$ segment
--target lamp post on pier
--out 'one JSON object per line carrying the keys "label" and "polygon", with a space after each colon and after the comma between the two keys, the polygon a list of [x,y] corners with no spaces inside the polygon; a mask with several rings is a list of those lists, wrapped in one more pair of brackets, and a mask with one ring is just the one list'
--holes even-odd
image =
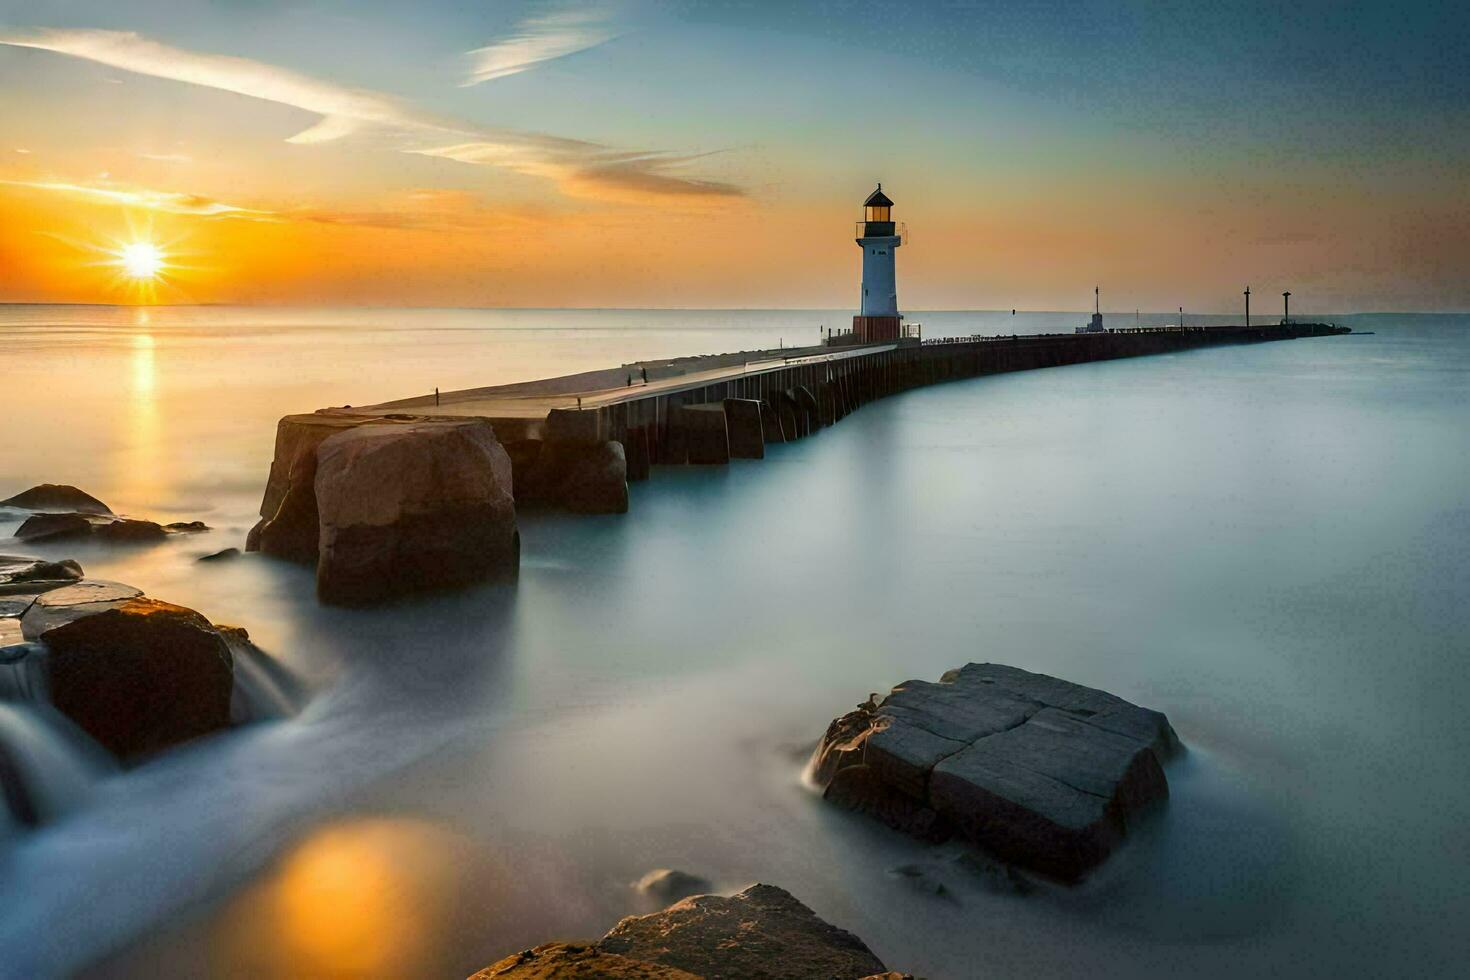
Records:
{"label": "lamp post on pier", "polygon": [[1245,304],[1245,325],[1248,329],[1250,325],[1250,299],[1251,291],[1248,285],[1244,290]]}
{"label": "lamp post on pier", "polygon": [[1289,325],[1289,298],[1292,292],[1288,291],[1284,291],[1283,295],[1284,306],[1283,325]]}

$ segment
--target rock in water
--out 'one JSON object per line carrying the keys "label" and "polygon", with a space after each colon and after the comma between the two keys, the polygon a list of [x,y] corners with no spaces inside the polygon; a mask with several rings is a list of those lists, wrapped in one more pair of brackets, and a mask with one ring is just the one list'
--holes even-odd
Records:
{"label": "rock in water", "polygon": [[732,458],[753,459],[764,459],[765,438],[761,404],[757,399],[726,398],[723,403],[727,426],[729,453]]}
{"label": "rock in water", "polygon": [[547,441],[542,447],[525,483],[528,500],[564,508],[575,513],[593,514],[624,513],[628,510],[627,466],[623,445],[613,440],[588,443]]}
{"label": "rock in water", "polygon": [[99,515],[111,515],[112,511],[105,503],[73,486],[65,485],[42,484],[0,501],[0,506],[4,506],[39,511],[68,511]]}
{"label": "rock in water", "polygon": [[1169,795],[1161,763],[1178,747],[1177,739],[1165,716],[1105,693],[1048,676],[996,664],[972,664],[947,673],[939,683],[908,680],[880,702],[874,698],[832,723],[814,756],[810,774],[829,800],[872,815],[896,828],[930,839],[941,839],[956,831],[1002,859],[1072,883],[1102,862],[1119,844],[1137,816]]}
{"label": "rock in water", "polygon": [[[47,681],[52,704],[110,751],[123,758],[139,756],[228,726],[233,680],[231,654],[223,638],[204,617],[190,609],[136,596],[127,599],[85,601],[80,615],[44,630],[36,637],[45,645]],[[55,605],[61,589],[41,597]]]}
{"label": "rock in water", "polygon": [[92,534],[98,519],[79,513],[43,513],[32,514],[14,531],[14,536],[19,540],[33,541],[38,540],[67,538]]}
{"label": "rock in water", "polygon": [[473,975],[470,980],[565,980],[572,978],[591,980],[704,980],[696,975],[676,968],[641,961],[605,952],[587,944],[549,943],[507,957]]}
{"label": "rock in water", "polygon": [[314,486],[318,447],[328,437],[363,424],[363,419],[322,414],[284,416],[278,423],[274,454],[260,512],[261,519],[247,536],[246,550],[262,552],[295,561],[310,563],[317,559],[319,544],[318,518]]}
{"label": "rock in water", "polygon": [[730,898],[712,895],[688,898],[659,913],[622,919],[597,945],[597,949],[632,959],[678,968],[705,978],[766,978],[770,980],[807,980],[811,978],[848,978],[854,980],[885,972],[885,966],[857,936],[827,923],[785,890],[759,883]]}
{"label": "rock in water", "polygon": [[314,489],[320,532],[317,572],[317,594],[324,602],[348,605],[371,603],[413,592],[514,575],[519,561],[510,460],[487,422],[477,420],[367,423],[330,436],[318,445]]}

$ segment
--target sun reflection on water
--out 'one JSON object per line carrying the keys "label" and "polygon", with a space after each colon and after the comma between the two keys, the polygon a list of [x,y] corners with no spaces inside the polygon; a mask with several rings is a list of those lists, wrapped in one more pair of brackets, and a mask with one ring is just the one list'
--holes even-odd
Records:
{"label": "sun reflection on water", "polygon": [[449,911],[460,866],[455,853],[463,848],[461,839],[424,820],[390,818],[364,818],[326,825],[303,840],[266,876],[237,898],[223,917],[216,951],[222,964],[258,977],[413,977],[432,956]]}

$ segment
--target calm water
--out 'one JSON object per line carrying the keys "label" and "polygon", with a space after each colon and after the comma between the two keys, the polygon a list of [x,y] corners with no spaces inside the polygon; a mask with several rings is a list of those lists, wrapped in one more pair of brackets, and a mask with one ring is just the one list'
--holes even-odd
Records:
{"label": "calm water", "polygon": [[[627,885],[652,867],[682,867],[729,889],[770,880],[864,938],[889,965],[934,977],[1461,973],[1468,966],[1470,685],[1470,317],[1338,317],[1376,334],[1227,349],[1008,375],[938,386],[870,405],[819,436],[725,468],[661,468],[620,518],[525,517],[521,581],[366,613],[319,609],[308,571],[263,559],[197,566],[194,555],[240,543],[259,503],[277,417],[288,412],[575,371],[641,358],[811,342],[839,313],[123,310],[0,307],[0,492],[44,481],[77,483],[123,512],[212,523],[215,532],[133,552],[61,545],[35,549],[239,625],[306,678],[315,694],[301,718],[206,741],[99,783],[86,805],[52,826],[0,842],[0,975],[460,977],[511,951],[549,939],[591,937],[646,906]],[[877,689],[983,658],[1060,674],[1166,711],[1192,752],[1171,769],[1172,803],[1100,876],[1079,890],[1010,895],[951,858],[821,804],[798,781],[805,755],[830,718]],[[927,314],[926,334],[1070,329],[1083,315]],[[939,898],[891,870],[915,862],[949,890]]]}

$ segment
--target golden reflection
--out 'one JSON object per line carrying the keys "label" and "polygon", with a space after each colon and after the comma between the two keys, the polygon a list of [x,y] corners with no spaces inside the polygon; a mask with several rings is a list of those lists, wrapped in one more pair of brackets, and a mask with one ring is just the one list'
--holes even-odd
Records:
{"label": "golden reflection", "polygon": [[229,971],[257,977],[407,977],[421,975],[424,964],[433,961],[453,906],[454,885],[461,872],[462,840],[425,820],[366,818],[324,826],[297,845],[272,873],[242,894],[223,915],[215,953]]}

